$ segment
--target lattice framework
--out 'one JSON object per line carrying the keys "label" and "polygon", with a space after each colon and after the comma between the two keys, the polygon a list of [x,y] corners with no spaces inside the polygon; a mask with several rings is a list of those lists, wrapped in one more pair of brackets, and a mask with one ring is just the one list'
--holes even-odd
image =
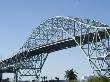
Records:
{"label": "lattice framework", "polygon": [[110,75],[110,69],[109,71],[110,63],[110,54],[109,56],[110,50],[109,42],[110,36],[110,29],[109,25],[104,24],[94,20],[77,18],[69,17],[62,17],[56,16],[58,17],[53,17],[48,19],[41,24],[36,28],[35,28],[30,36],[26,42],[20,49],[18,53],[14,56],[1,62],[0,63],[1,70],[7,67],[13,66],[16,70],[18,76],[15,76],[20,78],[24,76],[33,76],[38,79],[39,79],[40,73],[46,59],[49,53],[67,48],[78,46],[80,47],[87,57],[92,69],[93,69],[93,72],[99,74],[103,74],[107,76]]}

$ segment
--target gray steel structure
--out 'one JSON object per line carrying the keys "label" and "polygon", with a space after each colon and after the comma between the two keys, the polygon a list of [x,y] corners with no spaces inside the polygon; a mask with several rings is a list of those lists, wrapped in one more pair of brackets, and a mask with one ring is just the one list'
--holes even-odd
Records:
{"label": "gray steel structure", "polygon": [[57,16],[48,19],[41,24],[36,28],[34,29],[32,33],[29,37],[25,44],[21,47],[18,53],[17,53],[12,57],[8,59],[4,60],[0,62],[0,68],[1,70],[6,69],[10,67],[12,67],[16,75],[16,79],[18,79],[24,76],[31,76],[37,79],[39,79],[39,78],[41,71],[42,68],[45,62],[47,57],[48,57],[49,53],[64,49],[74,47],[79,46],[80,48],[84,53],[86,55],[89,62],[94,73],[106,75],[106,76],[110,75],[110,40],[110,26],[94,20],[88,19],[83,19],[76,17],[65,17]]}

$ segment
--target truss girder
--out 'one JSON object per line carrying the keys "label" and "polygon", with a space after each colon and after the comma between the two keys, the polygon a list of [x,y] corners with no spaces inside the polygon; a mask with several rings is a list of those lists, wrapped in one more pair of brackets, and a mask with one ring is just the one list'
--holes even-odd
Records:
{"label": "truss girder", "polygon": [[[58,17],[53,17],[48,19],[41,24],[36,28],[34,29],[32,33],[29,37],[25,44],[21,47],[18,53],[14,56],[8,59],[2,61],[0,64],[1,69],[5,68],[6,67],[14,66],[17,70],[18,68],[19,75],[24,76],[39,76],[39,74],[46,59],[48,54],[55,51],[61,50],[67,48],[78,46],[80,47],[87,57],[92,69],[93,69],[93,72],[97,72],[99,74],[110,75],[110,69],[109,71],[110,65],[110,48],[109,43],[110,33],[110,29],[109,25],[105,24],[102,23],[94,20],[77,18],[69,17],[62,17],[56,16]],[[34,75],[32,71],[31,73],[29,72],[33,70],[34,70]]]}

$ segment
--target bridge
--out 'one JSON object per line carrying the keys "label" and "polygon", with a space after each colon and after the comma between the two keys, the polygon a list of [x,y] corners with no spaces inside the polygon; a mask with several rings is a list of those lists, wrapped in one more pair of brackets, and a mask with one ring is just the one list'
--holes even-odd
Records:
{"label": "bridge", "polygon": [[40,74],[43,66],[49,54],[49,53],[54,52],[60,50],[78,46],[84,53],[87,57],[89,63],[90,63],[92,70],[93,68],[93,73],[98,74],[102,74],[106,76],[109,76],[110,74],[110,26],[94,20],[88,19],[83,19],[76,17],[69,17],[55,16],[57,17],[53,17],[46,20],[33,30],[33,31],[27,40],[17,53],[14,56],[7,59],[1,61],[0,64],[0,78],[2,78],[2,73],[7,72],[11,72],[15,74],[16,82],[24,77],[32,77],[38,80],[39,80]]}

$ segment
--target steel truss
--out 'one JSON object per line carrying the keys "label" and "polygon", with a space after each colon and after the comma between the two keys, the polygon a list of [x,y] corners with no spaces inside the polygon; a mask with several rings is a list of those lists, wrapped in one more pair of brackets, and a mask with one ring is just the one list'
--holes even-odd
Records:
{"label": "steel truss", "polygon": [[40,73],[46,59],[49,53],[67,48],[78,46],[80,47],[87,57],[92,69],[94,73],[106,75],[106,76],[110,75],[110,52],[109,40],[110,38],[110,29],[109,25],[104,24],[94,20],[77,18],[69,17],[64,17],[56,16],[58,17],[53,17],[48,19],[41,24],[35,29],[34,29],[32,33],[26,42],[16,55],[11,58],[5,60],[1,62],[0,61],[0,65],[1,69],[12,66],[16,69],[16,80],[17,78],[21,78],[24,76],[34,76],[35,79],[36,77],[38,81],[40,74]]}
{"label": "steel truss", "polygon": [[42,54],[40,54],[33,56],[30,58],[20,62],[16,64],[16,68],[19,69],[15,72],[17,72],[15,75],[17,74],[17,78],[15,79],[21,79],[19,80],[25,79],[23,78],[27,76],[29,78],[31,75],[31,79],[35,80],[39,80],[40,75],[42,67],[43,67],[44,63],[45,62],[48,55],[48,53],[44,54],[43,52]]}

